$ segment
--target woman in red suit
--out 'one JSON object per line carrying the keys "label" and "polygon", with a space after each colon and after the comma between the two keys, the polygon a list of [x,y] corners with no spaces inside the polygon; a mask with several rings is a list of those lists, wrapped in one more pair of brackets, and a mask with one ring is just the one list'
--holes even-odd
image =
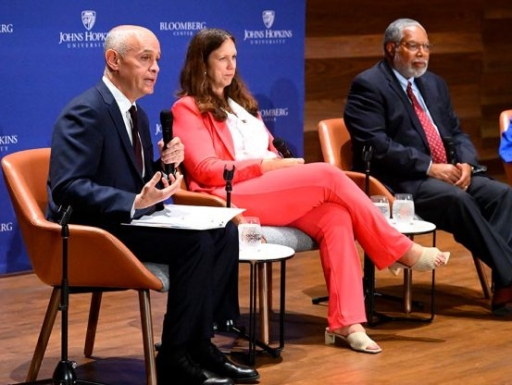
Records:
{"label": "woman in red suit", "polygon": [[273,138],[259,115],[257,102],[245,87],[236,70],[236,50],[234,37],[226,31],[218,29],[206,29],[197,33],[190,42],[184,66],[181,73],[179,99],[172,108],[174,116],[173,134],[180,137],[186,148],[184,163],[190,189],[225,197],[224,166],[230,169],[235,165],[232,196],[233,205],[247,209],[246,214],[258,216],[262,224],[268,225],[296,227],[314,238],[319,245],[322,264],[329,294],[327,340],[332,341],[336,337],[346,341],[354,350],[378,354],[382,349],[366,335],[362,323],[366,322],[360,261],[354,238],[358,241],[379,269],[398,263],[420,271],[431,270],[447,262],[449,255],[434,248],[423,248],[392,228],[363,192],[340,170],[326,163],[305,164],[302,158],[281,158],[272,143]]}

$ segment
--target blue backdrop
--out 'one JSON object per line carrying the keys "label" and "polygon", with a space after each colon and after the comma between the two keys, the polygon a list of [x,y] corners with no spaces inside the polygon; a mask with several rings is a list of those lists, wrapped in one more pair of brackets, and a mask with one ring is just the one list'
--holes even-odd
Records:
{"label": "blue backdrop", "polygon": [[[201,28],[217,27],[229,30],[237,39],[238,69],[252,92],[258,99],[262,116],[274,135],[285,139],[295,154],[303,155],[304,56],[305,0],[196,0],[175,2],[167,0],[126,1],[122,0],[64,1],[17,0],[0,2],[0,156],[30,148],[48,147],[54,122],[60,111],[70,99],[96,83],[103,74],[103,42],[108,31],[114,26],[121,24],[135,24],[144,26],[154,31],[160,40],[162,52],[161,69],[154,94],[139,100],[151,120],[155,142],[160,138],[159,111],[171,106],[175,99],[179,74],[189,40]],[[16,222],[15,216],[2,178],[0,182],[0,274],[9,273],[31,269]]]}

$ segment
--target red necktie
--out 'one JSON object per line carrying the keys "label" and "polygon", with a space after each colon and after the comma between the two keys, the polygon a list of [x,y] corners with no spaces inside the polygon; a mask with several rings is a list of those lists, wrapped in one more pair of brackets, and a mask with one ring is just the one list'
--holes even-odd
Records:
{"label": "red necktie", "polygon": [[143,167],[142,152],[142,148],[138,129],[137,114],[135,106],[132,105],[129,110],[130,115],[132,120],[132,139],[134,152],[136,159],[138,167],[140,173],[142,173]]}
{"label": "red necktie", "polygon": [[410,82],[408,82],[407,89],[407,94],[412,102],[415,111],[425,132],[430,149],[433,163],[447,163],[446,151],[442,142],[440,135],[427,114],[422,108],[413,92],[412,87]]}

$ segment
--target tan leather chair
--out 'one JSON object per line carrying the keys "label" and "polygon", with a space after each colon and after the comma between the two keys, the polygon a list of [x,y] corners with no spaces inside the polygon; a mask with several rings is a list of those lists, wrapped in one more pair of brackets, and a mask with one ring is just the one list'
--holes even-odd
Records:
{"label": "tan leather chair", "polygon": [[[500,137],[501,139],[502,134],[508,129],[510,122],[511,117],[512,119],[512,109],[508,110],[506,110],[502,111],[499,118]],[[512,163],[502,162],[509,184],[512,185]]]}
{"label": "tan leather chair", "polygon": [[[85,356],[92,357],[97,324],[103,290],[132,289],[138,292],[140,306],[147,385],[157,385],[155,363],[153,332],[150,299],[150,290],[163,291],[168,290],[168,276],[160,279],[147,268],[153,269],[158,275],[158,265],[149,264],[148,268],[142,263],[116,238],[109,233],[99,228],[76,225],[69,225],[68,255],[69,262],[68,277],[71,292],[93,292],[84,351]],[[53,287],[53,289],[27,376],[27,383],[36,380],[55,321],[60,302],[62,275],[62,246],[61,227],[45,218],[47,199],[46,185],[49,167],[50,148],[42,148],[17,152],[5,156],[1,162],[7,189],[10,195],[31,264],[36,275],[45,284]]]}
{"label": "tan leather chair", "polygon": [[[317,126],[324,161],[334,165],[342,169],[364,190],[365,174],[349,171],[352,167],[352,149],[351,138],[346,126],[343,118],[333,118],[320,121]],[[487,280],[481,261],[473,256],[474,263],[485,298],[489,299],[491,295],[490,289]],[[375,178],[370,177],[370,195],[383,195],[387,196],[390,203],[394,202],[394,197],[384,185]],[[412,271],[409,269],[404,269],[404,294],[410,298],[412,277]]]}

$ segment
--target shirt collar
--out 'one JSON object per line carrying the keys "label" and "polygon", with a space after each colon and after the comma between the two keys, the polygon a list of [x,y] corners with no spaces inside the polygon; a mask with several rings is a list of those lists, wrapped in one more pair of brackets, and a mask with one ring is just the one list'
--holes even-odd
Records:
{"label": "shirt collar", "polygon": [[[126,96],[105,76],[103,76],[102,80],[105,84],[106,86],[112,94],[117,103],[119,108],[123,114],[127,112],[130,108],[132,104]],[[133,105],[137,106],[134,102]]]}

